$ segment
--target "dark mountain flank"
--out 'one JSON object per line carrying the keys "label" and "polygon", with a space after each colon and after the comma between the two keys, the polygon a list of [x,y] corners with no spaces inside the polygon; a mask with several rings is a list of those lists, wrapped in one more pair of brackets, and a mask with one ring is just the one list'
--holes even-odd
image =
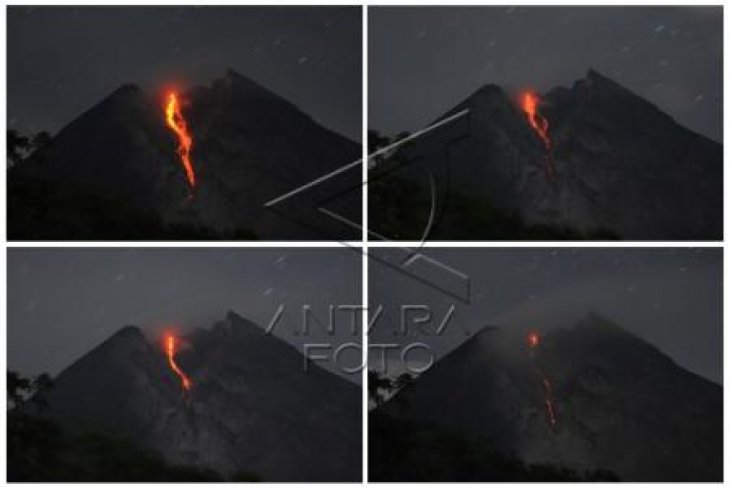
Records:
{"label": "dark mountain flank", "polygon": [[[496,455],[519,459],[529,465],[553,465],[576,472],[608,472],[625,481],[722,481],[723,415],[722,387],[679,367],[658,349],[603,318],[591,315],[570,329],[557,329],[544,335],[531,348],[524,332],[490,327],[481,332],[449,354],[374,412],[381,436],[390,434],[384,425],[395,421],[393,429],[416,423],[419,432],[433,431],[413,447],[429,452],[435,449],[433,437],[457,446],[446,452],[437,444],[444,460],[432,459],[446,470],[435,472],[442,479],[482,480],[549,479],[554,470],[511,476],[504,473],[515,465],[502,459],[493,472],[476,462],[475,473],[464,472],[464,461],[475,449],[463,445],[483,445]],[[401,470],[385,461],[372,467],[404,480],[413,474],[414,459],[408,459]]]}
{"label": "dark mountain flank", "polygon": [[62,129],[46,146],[9,170],[9,232],[12,239],[130,239],[148,240],[171,239],[301,239],[358,238],[359,232],[316,210],[341,193],[333,210],[352,221],[360,222],[360,180],[358,171],[347,172],[274,207],[265,209],[264,203],[362,157],[359,145],[317,124],[294,105],[239,74],[231,71],[208,87],[199,87],[179,95],[180,107],[193,139],[191,157],[198,185],[191,194],[177,149],[177,138],[165,122],[165,96],[152,98],[132,84],[123,86]]}
{"label": "dark mountain flank", "polygon": [[304,356],[295,348],[235,314],[229,313],[225,319],[209,329],[197,329],[180,339],[185,345],[176,356],[176,362],[192,381],[192,388],[184,393],[179,378],[169,365],[161,344],[150,342],[137,327],[125,327],[61,373],[47,398],[47,415],[69,432],[102,431],[128,440],[141,447],[158,452],[171,464],[211,470],[225,478],[234,478],[241,471],[265,481],[359,481],[361,476],[361,394],[357,386],[317,366],[311,366],[304,372]]}
{"label": "dark mountain flank", "polygon": [[[714,240],[722,237],[722,145],[684,128],[657,107],[608,78],[592,70],[570,88],[558,87],[538,97],[538,113],[547,123],[548,148],[524,111],[523,100],[494,85],[484,86],[448,112],[440,120],[468,108],[469,115],[409,143],[373,169],[370,177],[375,180],[392,170],[388,177],[372,185],[372,228],[389,237],[416,238],[426,226],[431,202],[428,171],[437,188],[436,220],[430,236],[435,239],[551,239]],[[408,188],[408,199],[394,189],[399,187]],[[406,162],[407,169],[394,169]]]}

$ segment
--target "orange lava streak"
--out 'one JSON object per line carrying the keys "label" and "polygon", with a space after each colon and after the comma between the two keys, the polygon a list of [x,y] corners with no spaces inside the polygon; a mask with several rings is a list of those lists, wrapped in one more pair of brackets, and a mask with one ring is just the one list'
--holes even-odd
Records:
{"label": "orange lava streak", "polygon": [[529,331],[526,336],[526,340],[531,360],[532,360],[534,369],[539,378],[544,389],[545,399],[544,399],[547,417],[551,429],[557,429],[557,417],[554,406],[553,395],[553,389],[552,384],[541,368],[536,364],[535,357],[535,349],[539,346],[541,339],[539,333],[536,331]]}
{"label": "orange lava streak", "polygon": [[183,117],[176,92],[169,93],[165,110],[167,126],[174,132],[178,140],[177,152],[183,165],[189,185],[191,190],[195,189],[196,183],[196,179],[190,156],[193,140],[184,117]]}
{"label": "orange lava streak", "polygon": [[183,389],[188,392],[192,386],[192,383],[185,373],[180,368],[175,361],[175,356],[177,348],[177,341],[175,335],[167,335],[165,338],[165,348],[168,361],[171,369],[180,377]]}
{"label": "orange lava streak", "polygon": [[526,115],[530,124],[544,144],[547,150],[550,151],[552,146],[548,133],[549,124],[547,120],[538,113],[539,96],[534,93],[528,91],[523,94],[522,101],[522,108]]}
{"label": "orange lava streak", "polygon": [[521,102],[522,108],[526,115],[530,125],[543,143],[547,152],[545,157],[546,163],[547,178],[554,181],[555,173],[555,164],[552,153],[552,142],[548,134],[549,124],[547,120],[538,112],[538,105],[540,101],[539,97],[535,92],[527,91],[522,96]]}

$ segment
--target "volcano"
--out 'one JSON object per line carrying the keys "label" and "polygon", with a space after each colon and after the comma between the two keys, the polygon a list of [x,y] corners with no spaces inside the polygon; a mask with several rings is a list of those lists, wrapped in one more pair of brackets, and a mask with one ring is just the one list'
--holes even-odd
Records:
{"label": "volcano", "polygon": [[264,481],[359,481],[361,477],[361,394],[358,386],[313,364],[304,372],[304,356],[293,346],[267,333],[259,326],[229,311],[226,318],[209,329],[196,329],[179,339],[184,344],[175,356],[175,364],[191,378],[189,390],[181,390],[180,378],[170,365],[162,344],[148,340],[140,329],[128,325],[59,374],[47,398],[47,415],[69,432],[100,431],[130,440],[138,445],[158,452],[172,464],[210,469],[227,478],[243,470]]}
{"label": "volcano", "polygon": [[428,173],[436,184],[435,224],[429,237],[440,240],[619,239],[642,240],[718,240],[722,238],[722,145],[681,126],[659,108],[604,75],[592,70],[570,88],[558,87],[539,95],[532,92],[511,94],[497,85],[485,85],[439,118],[437,122],[468,108],[468,115],[409,143],[371,171],[371,225],[377,233],[393,238],[416,239],[427,226],[432,201]]}
{"label": "volcano", "polygon": [[[477,457],[474,465],[465,466],[463,460],[475,447],[458,447],[481,442],[506,455],[513,455],[530,465],[555,465],[576,471],[606,471],[625,481],[721,481],[723,469],[723,387],[683,369],[656,348],[599,315],[591,314],[574,326],[542,333],[533,348],[525,339],[529,330],[487,327],[439,361],[374,412],[377,424],[387,417],[390,429],[373,432],[371,419],[371,478],[379,480],[428,480],[418,473],[425,468],[418,459],[430,454],[428,464],[433,463],[437,480],[516,480],[501,475],[515,463],[503,460],[498,471],[489,471],[487,456]],[[374,444],[388,450],[387,440],[407,443],[416,460],[383,458],[372,450]],[[415,422],[419,429],[410,440],[390,438],[398,421]],[[424,432],[445,430],[447,440],[432,441]],[[546,392],[550,392],[555,418],[554,428],[546,405]],[[549,388],[540,382],[549,376]],[[531,480],[551,480],[538,475]]]}
{"label": "volcano", "polygon": [[[208,86],[175,93],[174,113],[165,114],[172,107],[164,94],[154,98],[134,85],[124,85],[62,129],[42,148],[25,161],[8,169],[10,239],[91,240],[257,239],[294,240],[359,239],[360,232],[318,211],[322,206],[353,222],[360,222],[360,172],[347,171],[269,209],[263,204],[362,157],[360,145],[322,126],[291,103],[244,76],[231,70]],[[183,148],[180,137],[169,124],[174,118],[189,132]]]}

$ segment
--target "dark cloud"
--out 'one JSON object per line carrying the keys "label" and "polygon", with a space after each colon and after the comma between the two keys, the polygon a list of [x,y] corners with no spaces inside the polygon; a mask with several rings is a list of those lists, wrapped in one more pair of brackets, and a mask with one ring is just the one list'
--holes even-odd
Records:
{"label": "dark cloud", "polygon": [[251,78],[294,103],[325,126],[356,140],[361,139],[361,78],[362,74],[361,39],[361,11],[358,7],[23,7],[8,7],[8,125],[26,131],[57,130],[124,83],[136,83],[147,89],[156,89],[165,84],[204,84],[223,75],[228,67]]}
{"label": "dark cloud", "polygon": [[[416,340],[427,342],[439,358],[487,325],[532,327],[544,330],[556,327],[569,327],[593,311],[615,321],[631,332],[653,344],[684,367],[717,382],[722,382],[722,249],[628,249],[624,248],[542,249],[463,248],[423,249],[423,253],[469,277],[471,303],[467,304],[372,259],[370,266],[370,308],[383,305],[383,313],[371,332],[370,343],[410,343]],[[418,326],[409,325],[410,336],[400,336],[401,304],[424,304],[430,306],[434,322],[440,323],[453,303],[456,311],[442,336],[435,337],[419,333]],[[458,281],[442,272],[429,282],[459,291]],[[379,249],[375,254],[392,262],[403,261],[400,251]],[[409,324],[416,314],[407,317]]]}
{"label": "dark cloud", "polygon": [[[264,327],[271,322],[280,306],[284,306],[281,319],[275,327],[274,334],[296,345],[307,343],[337,344],[361,340],[350,333],[351,313],[344,311],[336,313],[335,336],[329,336],[320,324],[328,321],[329,305],[357,305],[361,303],[361,269],[359,255],[350,249],[85,249],[9,249],[8,254],[8,366],[25,374],[35,374],[45,371],[55,374],[125,325],[133,325],[148,329],[166,325],[182,327],[208,327],[223,318],[230,309]],[[310,331],[305,337],[302,331],[304,305],[310,306]]]}
{"label": "dark cloud", "polygon": [[369,112],[372,127],[390,133],[422,127],[485,84],[493,83],[512,88],[530,87],[543,91],[558,85],[569,86],[593,67],[656,104],[682,124],[718,141],[722,139],[722,7],[519,7],[413,7],[409,8],[377,7],[369,10]]}

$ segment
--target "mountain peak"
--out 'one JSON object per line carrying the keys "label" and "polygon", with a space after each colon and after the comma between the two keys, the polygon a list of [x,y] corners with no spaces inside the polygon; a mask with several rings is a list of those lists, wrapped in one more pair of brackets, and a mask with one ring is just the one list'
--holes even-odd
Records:
{"label": "mountain peak", "polygon": [[126,83],[121,85],[107,96],[101,103],[118,102],[123,103],[144,98],[144,93],[139,86],[133,83]]}
{"label": "mountain peak", "polygon": [[142,91],[137,84],[133,83],[124,83],[118,88],[113,92],[113,94],[118,93],[141,93]]}
{"label": "mountain peak", "polygon": [[[487,83],[475,91],[466,101],[471,101],[472,105],[474,103],[485,104],[489,106],[501,106],[506,103],[511,105],[510,97],[504,89],[498,85],[490,83]],[[453,112],[463,108],[462,104],[454,108]]]}
{"label": "mountain peak", "polygon": [[657,110],[658,109],[642,98],[618,82],[592,68],[590,68],[583,79],[577,80],[573,86],[573,91],[580,92],[588,92],[590,93],[601,92],[612,97],[618,96],[622,98],[629,98],[640,102],[643,104],[650,105]]}
{"label": "mountain peak", "polygon": [[264,334],[264,330],[260,326],[236,313],[235,311],[229,310],[225,315],[224,319],[213,325],[212,331],[230,336],[235,336],[249,334],[252,332],[258,334]]}
{"label": "mountain peak", "polygon": [[218,79],[213,82],[212,86],[214,89],[235,90],[235,91],[244,90],[248,92],[265,93],[271,93],[270,91],[250,78],[241,74],[232,68],[227,68],[223,77]]}
{"label": "mountain peak", "polygon": [[488,83],[479,88],[475,94],[478,95],[485,96],[504,95],[505,93],[502,87],[492,83]]}
{"label": "mountain peak", "polygon": [[244,81],[250,81],[250,79],[244,76],[237,71],[232,68],[228,67],[230,68],[227,68],[224,77],[225,79],[229,79],[233,81],[239,80]]}
{"label": "mountain peak", "polygon": [[575,328],[592,329],[599,331],[606,331],[628,333],[624,328],[615,322],[603,316],[596,312],[591,311],[579,322],[575,326]]}
{"label": "mountain peak", "polygon": [[263,332],[263,330],[260,326],[253,322],[245,318],[233,311],[229,310],[226,315],[225,321],[229,323],[232,329],[253,329],[258,332]]}
{"label": "mountain peak", "polygon": [[603,75],[599,72],[593,68],[589,68],[586,74],[586,79],[598,81],[603,80],[610,80],[609,78]]}
{"label": "mountain peak", "polygon": [[100,347],[109,346],[115,347],[120,346],[124,348],[129,346],[133,347],[142,346],[147,346],[147,338],[144,333],[139,327],[131,325],[126,325],[116,331],[101,344]]}
{"label": "mountain peak", "polygon": [[611,78],[593,69],[589,69],[584,80],[593,86],[597,86],[614,87],[624,90],[628,91],[625,87]]}
{"label": "mountain peak", "polygon": [[240,320],[244,320],[244,318],[234,311],[232,310],[228,310],[225,317],[226,321],[230,321],[232,322]]}
{"label": "mountain peak", "polygon": [[143,333],[139,327],[132,325],[125,325],[114,333],[110,338],[119,337],[144,337]]}
{"label": "mountain peak", "polygon": [[582,349],[588,349],[594,345],[599,345],[602,350],[607,344],[624,349],[627,347],[633,349],[637,346],[640,350],[649,347],[653,347],[640,337],[629,331],[617,323],[595,312],[590,312],[570,326],[557,328],[549,332],[554,343],[567,350],[573,347],[578,347]]}

